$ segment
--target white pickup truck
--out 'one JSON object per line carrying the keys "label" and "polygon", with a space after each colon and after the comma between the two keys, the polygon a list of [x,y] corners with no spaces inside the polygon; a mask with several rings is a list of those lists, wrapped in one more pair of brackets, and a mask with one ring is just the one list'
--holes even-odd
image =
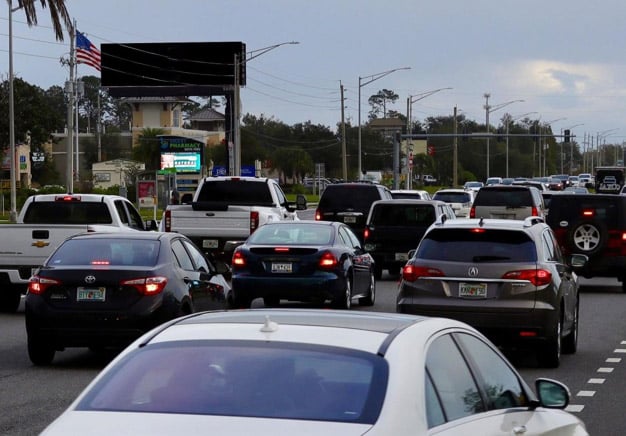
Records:
{"label": "white pickup truck", "polygon": [[234,249],[245,241],[256,228],[269,222],[283,220],[298,220],[297,210],[306,210],[306,197],[299,195],[296,202],[289,202],[278,183],[270,178],[248,177],[207,177],[202,179],[192,198],[187,200],[184,195],[180,205],[171,205],[165,210],[160,230],[183,233],[207,254],[230,263]]}
{"label": "white pickup truck", "polygon": [[0,306],[0,312],[15,312],[19,306],[21,294],[25,293],[31,275],[63,240],[70,236],[81,232],[156,230],[157,226],[155,221],[144,222],[134,205],[127,199],[121,196],[89,194],[47,194],[30,196],[25,202],[18,215],[16,224],[0,224]]}

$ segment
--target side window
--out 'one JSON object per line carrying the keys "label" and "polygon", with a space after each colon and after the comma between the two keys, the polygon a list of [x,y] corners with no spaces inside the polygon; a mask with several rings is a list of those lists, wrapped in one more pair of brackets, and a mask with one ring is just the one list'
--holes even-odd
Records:
{"label": "side window", "polygon": [[361,247],[361,244],[356,235],[347,227],[345,229],[345,233],[346,233],[350,241],[349,246],[353,247],[354,248]]}
{"label": "side window", "polygon": [[545,237],[549,240],[553,251],[554,260],[561,263],[565,263],[561,250],[554,234],[551,230],[549,230],[544,233]]}
{"label": "side window", "polygon": [[126,202],[126,207],[128,211],[128,215],[130,220],[130,227],[134,228],[135,229],[143,230],[144,229],[143,224],[143,220],[138,212],[135,208],[130,202]]}
{"label": "side window", "polygon": [[[486,409],[476,383],[459,349],[452,339],[450,335],[444,335],[434,340],[429,347],[426,358],[426,370],[431,379],[433,388],[432,390],[427,389],[425,402],[428,416],[435,416],[440,415],[440,411],[428,409],[439,404],[448,421],[460,418],[485,411]],[[430,382],[427,378],[424,383],[428,384]],[[434,394],[438,398],[432,398]]]}
{"label": "side window", "polygon": [[519,379],[517,375],[510,367],[495,351],[484,342],[478,338],[467,334],[455,334],[455,338],[459,341],[468,359],[473,362],[474,366],[480,374],[483,391],[487,394],[489,403],[489,409],[501,409],[525,406],[529,403]]}
{"label": "side window", "polygon": [[194,266],[192,260],[182,244],[181,240],[176,239],[172,243],[171,248],[175,258],[177,260],[178,264],[182,269],[190,271],[194,271]]}
{"label": "side window", "polygon": [[114,204],[121,222],[125,225],[129,227],[129,219],[125,208],[122,200],[116,200]]}
{"label": "side window", "polygon": [[278,198],[278,203],[281,205],[286,205],[287,201],[286,197],[282,190],[278,184],[273,183],[274,186],[272,187],[274,188]]}
{"label": "side window", "polygon": [[202,270],[208,273],[213,271],[215,269],[210,267],[205,257],[194,245],[187,241],[183,241],[183,244],[186,248],[198,270]]}
{"label": "side window", "polygon": [[550,238],[549,232],[544,231],[542,235],[542,241],[544,256],[548,261],[557,261],[556,256],[555,250],[555,246],[553,242]]}

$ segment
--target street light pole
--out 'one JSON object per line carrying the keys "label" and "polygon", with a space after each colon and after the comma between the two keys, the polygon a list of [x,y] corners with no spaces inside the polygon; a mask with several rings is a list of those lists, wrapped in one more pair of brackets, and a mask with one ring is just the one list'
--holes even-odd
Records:
{"label": "street light pole", "polygon": [[9,14],[8,20],[9,22],[9,131],[10,153],[10,208],[9,219],[11,223],[17,222],[16,193],[16,155],[15,136],[14,113],[14,82],[13,59],[13,46],[12,23],[12,13],[22,8],[21,5],[15,8],[12,7],[12,0],[8,0]]}
{"label": "street light pole", "polygon": [[[543,171],[544,176],[546,172],[547,153],[547,150],[541,150],[543,154],[543,167],[542,165]],[[551,124],[552,124],[558,121],[566,120],[568,118],[566,117],[556,119],[545,122],[545,125],[550,127],[551,129]],[[541,162],[540,160],[540,164],[541,166]],[[540,131],[541,133],[541,128]],[[541,134],[540,137],[541,139]],[[548,144],[543,144],[546,145]]]}
{"label": "street light pole", "polygon": [[485,92],[484,96],[486,100],[484,107],[486,114],[486,128],[487,132],[486,145],[487,145],[486,152],[486,178],[490,178],[490,154],[489,156],[490,148],[490,141],[489,134],[490,130],[489,119],[489,114],[504,107],[517,102],[523,102],[526,100],[519,99],[510,101],[493,106],[490,106],[489,103],[490,94]]}
{"label": "street light pole", "polygon": [[361,88],[366,85],[371,83],[396,71],[403,70],[407,70],[412,68],[410,67],[402,67],[393,69],[367,76],[363,77],[359,76],[358,81],[358,169],[358,180],[362,179],[362,157],[361,146],[362,142],[361,123]]}
{"label": "street light pole", "polygon": [[506,134],[506,176],[508,179],[509,175],[509,131],[510,123],[511,123],[524,117],[532,114],[536,114],[538,112],[530,112],[514,117],[507,119]]}
{"label": "street light pole", "polygon": [[[571,175],[573,168],[573,157],[574,141],[571,140],[571,136],[570,137],[570,159],[569,172]],[[580,123],[575,125],[574,125],[567,128],[565,130],[571,130],[576,127],[583,126],[584,124],[585,123]],[[563,169],[561,172],[563,173]],[[563,150],[562,153],[563,155]],[[570,134],[571,135],[571,131]]]}
{"label": "street light pole", "polygon": [[286,45],[300,44],[296,41],[290,41],[276,44],[249,52],[249,56],[244,55],[244,59],[240,59],[238,54],[234,54],[234,118],[234,126],[233,131],[235,140],[233,145],[232,156],[232,167],[231,175],[237,176],[241,176],[241,149],[240,126],[241,111],[240,90],[240,73],[239,69],[241,64],[245,64],[249,61],[276,48]]}

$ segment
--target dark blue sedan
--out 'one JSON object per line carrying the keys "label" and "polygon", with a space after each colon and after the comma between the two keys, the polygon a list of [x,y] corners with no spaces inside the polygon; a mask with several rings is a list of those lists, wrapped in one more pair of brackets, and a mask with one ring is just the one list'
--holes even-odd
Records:
{"label": "dark blue sedan", "polygon": [[236,307],[249,307],[255,298],[263,298],[266,306],[277,306],[281,299],[323,304],[329,299],[336,308],[350,309],[353,299],[358,298],[359,304],[371,306],[375,301],[374,259],[363,249],[356,235],[347,225],[339,222],[313,221],[286,221],[264,224],[252,234],[245,243],[237,248],[232,258],[232,304]]}

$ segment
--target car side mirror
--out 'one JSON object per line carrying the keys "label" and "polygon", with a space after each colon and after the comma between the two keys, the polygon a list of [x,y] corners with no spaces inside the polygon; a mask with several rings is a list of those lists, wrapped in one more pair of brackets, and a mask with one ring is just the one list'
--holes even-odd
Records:
{"label": "car side mirror", "polygon": [[182,195],[181,200],[181,204],[188,204],[192,203],[193,199],[193,194],[191,193],[186,193]]}
{"label": "car side mirror", "polygon": [[156,220],[147,220],[144,222],[144,226],[145,230],[150,231],[157,231],[158,229],[158,224]]}
{"label": "car side mirror", "polygon": [[535,382],[535,387],[539,401],[542,407],[556,409],[564,409],[568,406],[570,398],[570,393],[568,387],[557,381],[545,378],[538,378]]}
{"label": "car side mirror", "polygon": [[299,210],[306,210],[307,208],[307,200],[304,194],[298,194],[296,197],[296,209]]}

